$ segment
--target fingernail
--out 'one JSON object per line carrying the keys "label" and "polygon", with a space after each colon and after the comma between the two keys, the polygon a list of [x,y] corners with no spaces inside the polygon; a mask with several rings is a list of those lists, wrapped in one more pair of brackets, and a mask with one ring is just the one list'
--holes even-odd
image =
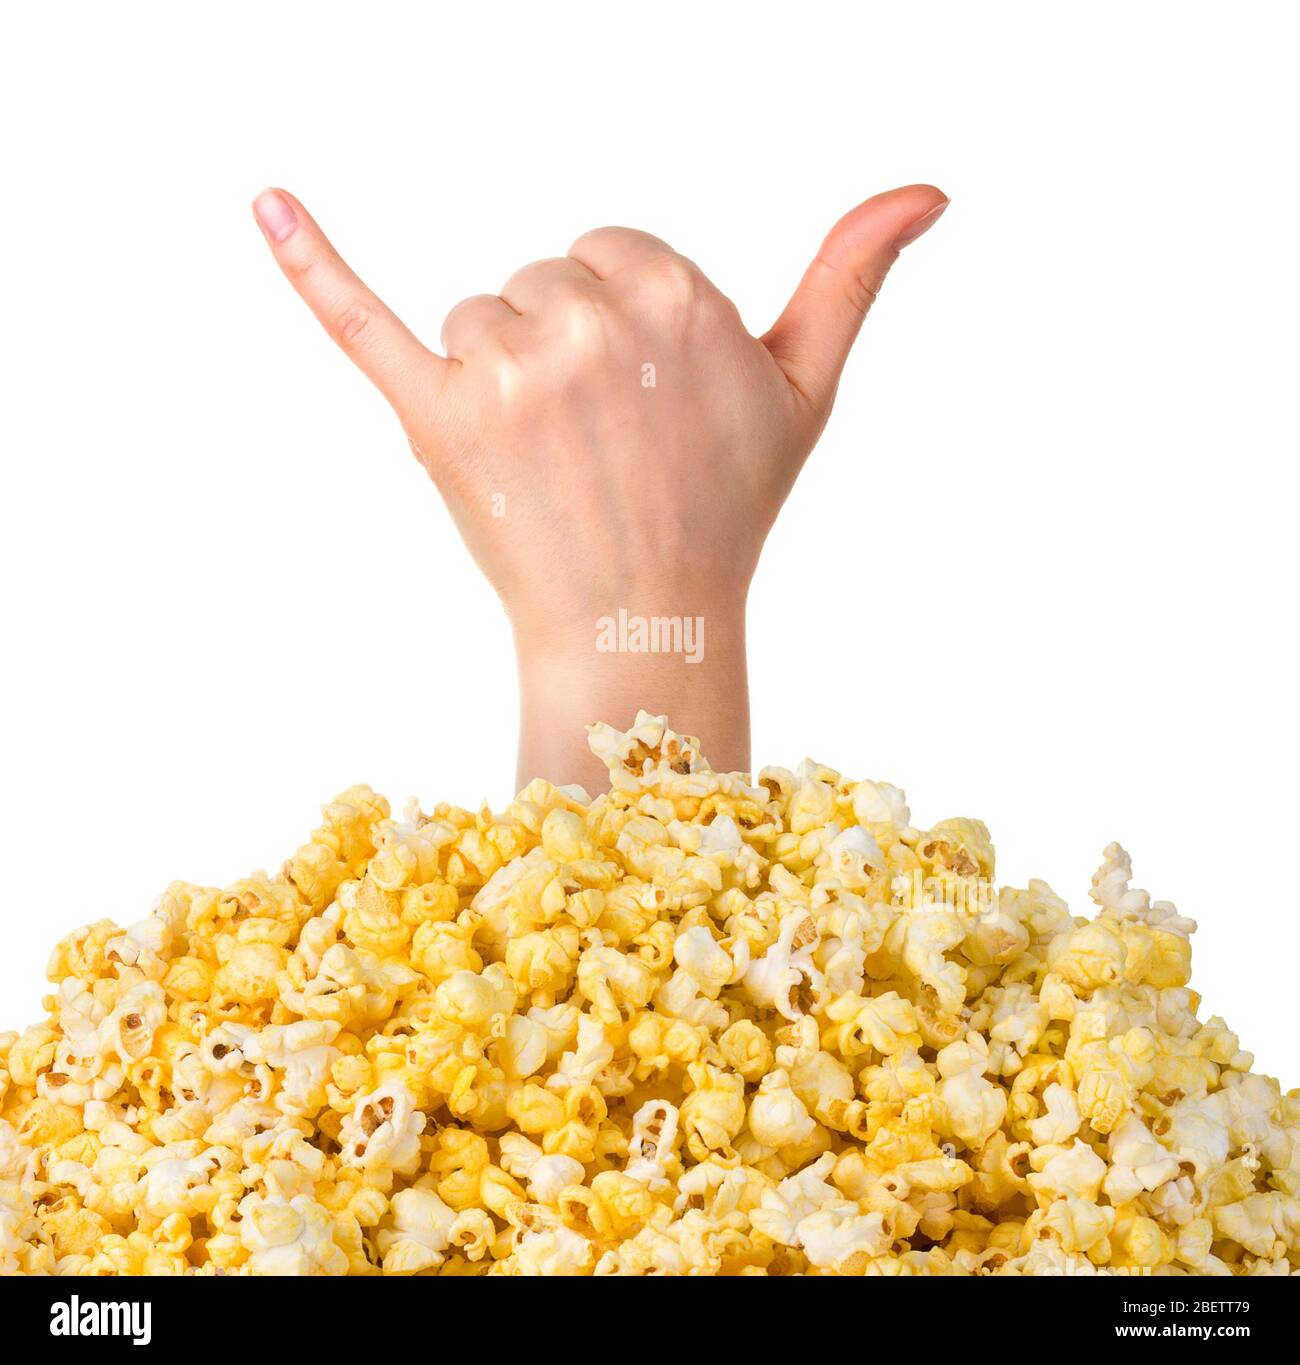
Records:
{"label": "fingernail", "polygon": [[902,231],[893,244],[895,250],[900,250],[914,241],[926,232],[936,222],[946,209],[950,201],[946,199],[942,203],[923,214]]}
{"label": "fingernail", "polygon": [[283,243],[293,232],[298,224],[293,207],[284,195],[273,189],[268,189],[257,196],[253,204],[253,211],[260,226],[269,239],[275,244]]}

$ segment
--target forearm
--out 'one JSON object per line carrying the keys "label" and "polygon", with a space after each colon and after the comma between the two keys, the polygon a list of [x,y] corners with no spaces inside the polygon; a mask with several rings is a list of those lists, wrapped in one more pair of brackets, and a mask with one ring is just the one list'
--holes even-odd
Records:
{"label": "forearm", "polygon": [[598,720],[626,729],[639,709],[666,715],[677,732],[697,736],[715,769],[748,771],[750,760],[749,707],[745,646],[745,606],[743,593],[734,601],[703,605],[687,597],[688,614],[661,615],[615,608],[564,638],[535,639],[516,631],[520,693],[519,788],[537,776],[559,783],[581,783],[593,796],[608,787],[608,773],[587,747],[586,725]]}

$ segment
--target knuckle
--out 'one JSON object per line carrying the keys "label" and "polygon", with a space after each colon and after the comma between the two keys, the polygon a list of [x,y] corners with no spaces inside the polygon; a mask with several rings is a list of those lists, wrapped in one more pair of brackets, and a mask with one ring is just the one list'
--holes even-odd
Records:
{"label": "knuckle", "polygon": [[464,315],[466,311],[482,303],[487,296],[481,295],[474,295],[462,299],[452,306],[446,316],[447,320]]}
{"label": "knuckle", "polygon": [[673,254],[672,248],[660,238],[641,230],[618,226],[605,226],[585,232],[570,245],[568,257],[582,259],[591,254],[603,257],[612,264],[622,259],[644,259],[655,256],[669,257]]}
{"label": "knuckle", "polygon": [[633,285],[635,303],[674,326],[687,324],[700,310],[710,293],[710,287],[697,267],[683,258],[673,256],[657,259],[643,267]]}
{"label": "knuckle", "polygon": [[361,344],[373,327],[373,314],[361,304],[354,304],[343,311],[338,317],[335,324],[335,334],[339,344],[345,348],[351,349]]}
{"label": "knuckle", "polygon": [[570,344],[585,351],[602,348],[607,339],[607,329],[605,311],[599,302],[590,294],[580,291],[574,291],[557,301],[554,312],[559,328]]}
{"label": "knuckle", "polygon": [[629,229],[612,226],[606,226],[589,230],[574,240],[569,249],[570,257],[584,248],[615,243],[635,234]]}
{"label": "knuckle", "polygon": [[311,278],[316,271],[318,264],[317,258],[313,255],[293,255],[284,259],[282,267],[288,277],[295,285],[302,286]]}
{"label": "knuckle", "polygon": [[475,344],[481,339],[490,335],[504,319],[506,311],[499,296],[480,294],[460,300],[446,315],[441,326],[441,338],[444,346],[455,346]]}
{"label": "knuckle", "polygon": [[855,272],[847,276],[845,286],[847,295],[852,306],[864,315],[869,311],[877,297],[880,281],[870,283]]}
{"label": "knuckle", "polygon": [[866,278],[858,269],[850,269],[827,260],[820,253],[815,262],[821,266],[828,285],[834,287],[836,283],[850,305],[859,313],[865,316],[875,301],[884,278],[884,270]]}
{"label": "knuckle", "polygon": [[699,292],[702,281],[701,273],[695,265],[684,257],[672,255],[657,259],[653,266],[654,274],[663,289],[676,295],[693,297]]}
{"label": "knuckle", "polygon": [[446,341],[457,325],[467,317],[478,296],[461,300],[448,311],[443,320],[441,327],[441,336],[444,342]]}
{"label": "knuckle", "polygon": [[515,271],[503,287],[501,293],[501,297],[506,297],[521,286],[526,286],[544,281],[572,264],[564,258],[547,258],[532,262]]}
{"label": "knuckle", "polygon": [[504,342],[490,347],[490,370],[500,411],[507,424],[517,423],[522,431],[528,427],[547,404],[548,394],[534,368],[527,365],[518,353]]}

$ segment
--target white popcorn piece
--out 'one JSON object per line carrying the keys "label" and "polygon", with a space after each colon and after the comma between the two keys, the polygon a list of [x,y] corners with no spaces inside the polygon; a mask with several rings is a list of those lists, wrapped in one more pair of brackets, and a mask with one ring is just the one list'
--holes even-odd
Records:
{"label": "white popcorn piece", "polygon": [[653,1191],[667,1188],[669,1181],[666,1167],[672,1159],[678,1135],[679,1115],[677,1107],[664,1101],[650,1100],[640,1107],[633,1117],[632,1135],[628,1147],[628,1161],[625,1173],[632,1179],[644,1184]]}
{"label": "white popcorn piece", "polygon": [[344,1162],[380,1176],[410,1174],[418,1165],[420,1153],[419,1138],[427,1121],[426,1116],[416,1108],[413,1095],[402,1084],[390,1083],[374,1090],[359,1099],[353,1112],[344,1120],[339,1139]]}

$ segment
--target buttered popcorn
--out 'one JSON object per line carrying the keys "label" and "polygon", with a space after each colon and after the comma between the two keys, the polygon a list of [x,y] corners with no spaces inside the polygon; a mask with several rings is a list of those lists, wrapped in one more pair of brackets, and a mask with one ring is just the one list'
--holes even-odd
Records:
{"label": "buttered popcorn", "polygon": [[52,954],[46,1021],[0,1037],[0,1270],[21,1274],[1289,1274],[1300,1265],[1300,1096],[1259,1075],[1221,1018],[1201,1022],[1189,982],[1191,922],[1132,886],[1128,854],[1112,844],[1091,886],[1098,914],[1080,919],[1043,883],[995,890],[989,831],[972,819],[915,829],[902,791],[813,764],[746,775],[713,773],[694,741],[643,712],[629,731],[591,726],[591,747],[611,771],[607,795],[533,782],[500,814],[441,805],[394,819],[385,800],[358,786],[324,808],[324,822],[273,878],[259,873],[223,891],[176,883],[126,931],[105,920],[69,935]]}

